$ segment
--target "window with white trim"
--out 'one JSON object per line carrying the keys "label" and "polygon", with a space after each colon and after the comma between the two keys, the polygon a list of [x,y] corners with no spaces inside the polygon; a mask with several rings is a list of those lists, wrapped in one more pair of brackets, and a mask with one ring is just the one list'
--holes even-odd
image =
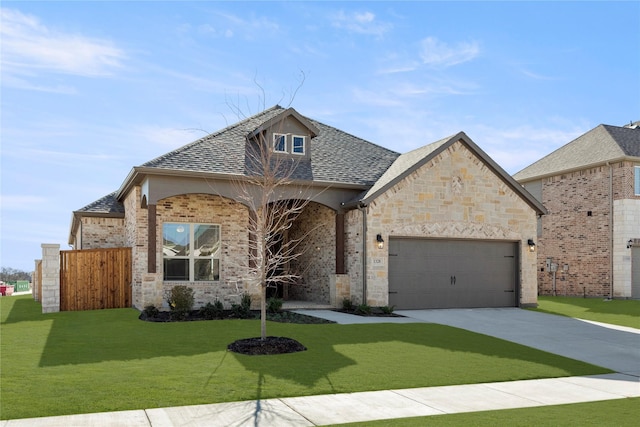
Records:
{"label": "window with white trim", "polygon": [[275,152],[287,152],[286,136],[287,135],[274,133],[273,136],[273,148]]}
{"label": "window with white trim", "polygon": [[635,166],[634,169],[634,194],[638,196],[640,196],[640,166]]}
{"label": "window with white trim", "polygon": [[292,140],[292,153],[297,154],[305,154],[305,137],[303,136],[293,135]]}
{"label": "window with white trim", "polygon": [[165,281],[218,281],[220,274],[220,226],[213,224],[179,223],[164,223],[163,228],[163,275]]}

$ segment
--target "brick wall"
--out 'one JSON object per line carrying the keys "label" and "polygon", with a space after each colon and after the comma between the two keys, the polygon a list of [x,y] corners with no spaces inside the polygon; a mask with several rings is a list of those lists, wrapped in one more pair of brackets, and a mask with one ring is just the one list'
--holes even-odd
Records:
{"label": "brick wall", "polygon": [[76,247],[76,249],[88,249],[113,248],[126,246],[125,239],[125,222],[124,218],[88,217],[82,217],[81,220],[81,247]]}
{"label": "brick wall", "polygon": [[305,208],[292,226],[288,238],[295,239],[304,238],[304,243],[300,245],[300,256],[292,263],[298,266],[297,270],[302,272],[302,280],[297,284],[289,286],[289,300],[311,301],[328,304],[330,300],[330,275],[335,273],[336,266],[335,259],[335,213],[332,209],[317,203],[311,202]]}
{"label": "brick wall", "polygon": [[[197,194],[189,194],[176,196],[161,200],[157,204],[157,278],[162,284],[162,295],[163,303],[166,307],[166,295],[174,285],[186,285],[195,290],[195,308],[200,307],[209,302],[214,302],[217,298],[228,308],[234,303],[238,303],[242,294],[246,292],[251,294],[254,307],[259,304],[260,289],[256,286],[247,286],[244,280],[248,261],[248,209],[241,204],[215,195]],[[165,222],[204,223],[216,224],[220,225],[221,242],[220,275],[220,281],[204,282],[162,282],[163,261],[162,254],[162,227]]]}
{"label": "brick wall", "polygon": [[[630,296],[630,259],[626,253],[626,242],[635,233],[640,235],[640,226],[635,223],[635,232],[633,218],[640,217],[640,197],[633,195],[633,162],[619,162],[611,165],[611,169],[605,165],[545,178],[542,184],[542,202],[550,213],[542,218],[542,235],[539,240],[538,274],[539,292],[542,296],[554,293],[553,275],[546,267],[546,258],[559,265],[555,281],[555,295],[605,297],[611,296],[611,286],[613,282],[613,297]],[[613,200],[609,196],[611,183],[613,187]],[[612,230],[611,221],[616,221]]]}
{"label": "brick wall", "polygon": [[[463,145],[457,142],[371,203],[368,209],[367,268],[367,303],[371,305],[386,305],[388,301],[388,278],[386,265],[388,244],[382,250],[377,248],[374,240],[377,233],[381,233],[386,243],[391,236],[453,238],[519,241],[521,245],[520,286],[520,304],[537,304],[536,279],[536,254],[528,252],[527,239],[536,237],[536,212],[516,193],[512,190]],[[349,229],[357,234],[357,226]]]}
{"label": "brick wall", "polygon": [[126,246],[132,247],[132,302],[133,306],[142,309],[147,305],[152,304],[158,306],[162,303],[161,298],[157,297],[158,292],[158,288],[156,284],[156,275],[152,274],[148,274],[148,255],[147,251],[148,245],[148,234],[147,225],[148,209],[141,207],[141,189],[139,185],[132,189],[124,200],[125,216],[125,226],[124,233]]}

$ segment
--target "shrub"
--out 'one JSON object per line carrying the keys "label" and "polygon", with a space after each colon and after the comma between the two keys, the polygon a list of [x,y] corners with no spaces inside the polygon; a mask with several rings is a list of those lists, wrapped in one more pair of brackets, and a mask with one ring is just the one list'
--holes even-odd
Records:
{"label": "shrub", "polygon": [[200,309],[200,312],[203,317],[208,320],[219,319],[223,317],[224,310],[223,303],[219,300],[217,298],[213,304],[209,302],[205,306]]}
{"label": "shrub", "polygon": [[152,318],[156,317],[159,313],[159,309],[157,308],[152,304],[145,306],[144,310],[143,311],[143,315],[147,318]]}
{"label": "shrub", "polygon": [[353,311],[355,307],[353,301],[349,298],[344,298],[343,301],[342,305],[344,310],[349,311]]}
{"label": "shrub", "polygon": [[184,320],[189,314],[193,307],[194,301],[194,290],[184,285],[177,285],[172,288],[169,296],[167,299],[171,312],[171,317],[176,320]]}
{"label": "shrub", "polygon": [[379,308],[381,310],[383,314],[389,315],[392,314],[395,308],[395,306],[383,306]]}
{"label": "shrub", "polygon": [[240,318],[246,319],[252,317],[251,308],[251,296],[247,293],[242,295],[240,304],[232,304],[232,311],[234,316]]}
{"label": "shrub", "polygon": [[371,314],[372,309],[371,308],[369,305],[365,304],[359,304],[356,309],[356,313],[364,315],[368,315]]}
{"label": "shrub", "polygon": [[283,300],[279,298],[272,297],[267,300],[267,306],[266,308],[269,313],[276,313],[280,311],[282,307],[283,303]]}

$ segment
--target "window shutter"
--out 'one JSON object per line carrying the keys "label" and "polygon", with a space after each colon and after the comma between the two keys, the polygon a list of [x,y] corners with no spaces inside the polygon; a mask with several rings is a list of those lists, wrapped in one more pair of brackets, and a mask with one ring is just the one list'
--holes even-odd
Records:
{"label": "window shutter", "polygon": [[634,183],[635,195],[640,195],[640,166],[636,166],[634,169],[635,173],[634,179]]}

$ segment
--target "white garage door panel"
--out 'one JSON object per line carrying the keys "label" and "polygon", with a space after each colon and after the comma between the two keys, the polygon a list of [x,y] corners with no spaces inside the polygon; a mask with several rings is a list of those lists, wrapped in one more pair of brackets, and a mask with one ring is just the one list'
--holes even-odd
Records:
{"label": "white garage door panel", "polygon": [[389,247],[389,303],[399,309],[480,307],[496,307],[515,306],[517,299],[516,291],[517,277],[517,244],[509,242],[500,242],[397,238],[390,238]]}

